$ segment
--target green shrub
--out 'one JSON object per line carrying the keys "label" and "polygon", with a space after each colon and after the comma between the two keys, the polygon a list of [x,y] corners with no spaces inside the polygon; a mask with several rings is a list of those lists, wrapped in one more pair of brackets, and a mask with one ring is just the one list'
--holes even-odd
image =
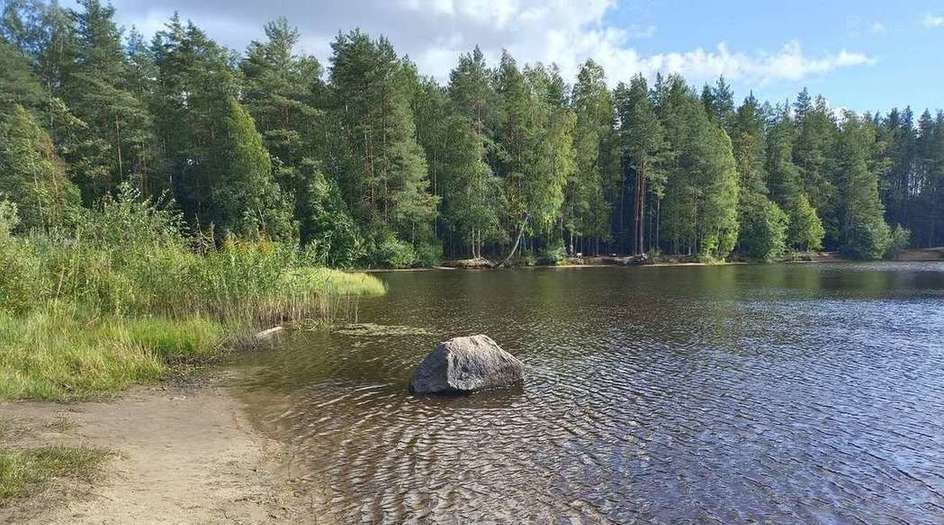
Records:
{"label": "green shrub", "polygon": [[400,268],[407,268],[413,266],[417,259],[413,248],[410,244],[395,238],[392,234],[383,237],[383,238],[376,247],[371,258],[374,264],[381,267]]}
{"label": "green shrub", "polygon": [[740,242],[742,251],[749,257],[766,260],[782,256],[786,248],[787,231],[789,219],[777,204],[762,195],[752,195],[745,198],[741,214],[741,231]]}
{"label": "green shrub", "polygon": [[849,228],[846,240],[841,249],[843,255],[850,258],[862,260],[873,260],[882,258],[887,252],[892,242],[891,230],[883,220],[857,223]]}
{"label": "green shrub", "polygon": [[566,249],[562,240],[558,240],[553,242],[542,250],[539,254],[535,262],[540,265],[544,265],[553,266],[558,264],[566,258]]}
{"label": "green shrub", "polygon": [[417,242],[415,249],[415,257],[414,266],[429,267],[437,264],[441,261],[443,251],[441,242],[437,241],[429,241]]}
{"label": "green shrub", "polygon": [[788,232],[789,243],[793,248],[803,251],[812,251],[822,249],[822,243],[825,233],[821,219],[805,194],[801,194],[794,206],[790,210],[790,226]]}
{"label": "green shrub", "polygon": [[18,222],[16,206],[7,201],[0,201],[0,269],[0,309],[22,314],[45,299],[45,289],[40,261],[29,243],[12,236],[10,232],[15,228]]}
{"label": "green shrub", "polygon": [[885,258],[893,259],[910,246],[911,233],[909,229],[902,227],[899,223],[891,230],[889,246],[885,254]]}

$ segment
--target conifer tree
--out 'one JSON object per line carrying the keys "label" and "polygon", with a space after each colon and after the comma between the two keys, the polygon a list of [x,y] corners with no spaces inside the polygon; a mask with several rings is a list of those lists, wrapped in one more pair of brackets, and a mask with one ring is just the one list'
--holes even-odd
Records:
{"label": "conifer tree", "polygon": [[633,254],[639,254],[645,252],[645,220],[646,198],[650,191],[648,185],[654,181],[657,199],[664,181],[663,165],[666,161],[668,153],[662,126],[658,119],[652,106],[646,81],[641,75],[637,75],[632,80],[624,98],[621,102],[620,115],[620,131],[625,157],[635,175],[633,231]]}
{"label": "conifer tree", "polygon": [[214,145],[213,174],[209,182],[209,216],[220,234],[229,232],[245,235],[262,235],[277,239],[294,239],[295,234],[290,205],[273,179],[271,160],[251,117],[238,101],[231,97],[227,102],[228,110],[223,120],[222,134]]}
{"label": "conifer tree", "polygon": [[836,154],[841,203],[840,213],[842,230],[842,251],[852,257],[866,259],[875,259],[883,257],[891,242],[890,230],[883,217],[883,206],[879,198],[878,183],[881,167],[876,164],[875,157],[877,144],[875,131],[871,124],[851,112],[847,112],[841,128]]}
{"label": "conifer tree", "polygon": [[20,219],[20,227],[24,229],[45,229],[65,225],[70,213],[78,206],[78,192],[72,183],[66,178],[62,161],[57,157],[50,137],[38,124],[31,114],[19,105],[15,105],[11,113],[0,124],[0,200],[7,197],[17,205]]}
{"label": "conifer tree", "polygon": [[430,193],[427,166],[423,150],[417,142],[411,104],[416,75],[410,66],[397,56],[390,42],[384,38],[373,40],[358,30],[339,36],[332,45],[331,90],[332,118],[341,131],[343,142],[335,151],[337,155],[338,177],[346,200],[361,223],[369,226],[365,232],[371,235],[374,254],[369,256],[378,264],[412,264],[422,259],[427,261],[438,254],[433,229],[439,199]]}

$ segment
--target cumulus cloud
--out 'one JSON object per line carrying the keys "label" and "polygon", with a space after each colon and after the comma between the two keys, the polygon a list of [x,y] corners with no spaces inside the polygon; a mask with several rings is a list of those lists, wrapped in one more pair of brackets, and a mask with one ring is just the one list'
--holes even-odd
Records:
{"label": "cumulus cloud", "polygon": [[459,55],[479,45],[492,62],[507,48],[520,62],[556,62],[565,76],[573,79],[581,63],[590,57],[604,66],[612,83],[627,79],[638,72],[651,78],[657,72],[682,74],[697,82],[723,75],[731,79],[765,83],[781,80],[795,81],[841,68],[871,64],[875,60],[864,54],[846,50],[808,56],[797,41],[789,41],[773,52],[758,50],[732,50],[722,41],[710,49],[696,49],[644,54],[634,48],[634,41],[656,35],[656,25],[615,26],[607,22],[605,15],[616,7],[616,0],[367,0],[340,3],[332,0],[282,0],[276,4],[245,0],[205,0],[183,8],[178,0],[113,0],[125,23],[135,23],[147,34],[178,7],[182,16],[192,18],[213,36],[233,48],[242,49],[251,38],[261,38],[260,21],[284,15],[304,33],[303,49],[325,60],[330,52],[330,42],[338,32],[358,27],[373,34],[385,34],[425,72],[445,80]]}

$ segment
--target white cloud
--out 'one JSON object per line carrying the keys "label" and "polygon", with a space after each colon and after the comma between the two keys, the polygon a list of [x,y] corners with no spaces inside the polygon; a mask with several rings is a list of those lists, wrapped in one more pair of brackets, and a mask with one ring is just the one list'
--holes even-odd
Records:
{"label": "white cloud", "polygon": [[886,26],[881,22],[876,21],[871,24],[869,28],[869,31],[874,34],[883,34],[887,32]]}
{"label": "white cloud", "polygon": [[610,83],[628,79],[637,72],[652,77],[658,72],[682,74],[694,82],[709,80],[722,74],[731,79],[762,83],[778,81],[795,81],[843,68],[871,64],[875,60],[864,54],[845,50],[808,56],[797,41],[789,41],[773,52],[761,50],[731,50],[723,41],[708,49],[701,48],[645,54],[634,48],[634,40],[653,37],[658,29],[654,25],[634,24],[623,27],[608,23],[606,15],[615,8],[618,0],[361,0],[354,2],[337,2],[333,0],[282,0],[275,6],[251,0],[203,0],[188,7],[179,6],[178,0],[113,0],[124,23],[136,22],[144,30],[156,27],[159,15],[180,7],[181,16],[192,18],[215,38],[236,49],[243,49],[249,39],[261,37],[261,22],[282,15],[301,27],[304,49],[327,61],[330,42],[338,32],[358,27],[373,34],[386,34],[401,52],[408,54],[423,71],[444,81],[460,55],[479,45],[493,64],[506,48],[521,62],[557,62],[566,78],[573,79],[581,63],[590,57],[605,67]]}
{"label": "white cloud", "polygon": [[[487,55],[493,61],[505,47],[521,62],[557,62],[565,76],[573,78],[582,62],[591,58],[603,65],[611,82],[626,80],[638,72],[651,77],[657,72],[679,73],[695,81],[705,80],[723,75],[731,79],[741,79],[763,83],[779,80],[795,81],[841,68],[874,63],[873,59],[863,54],[845,50],[813,57],[804,54],[798,41],[789,41],[776,53],[731,51],[723,41],[714,50],[696,49],[689,51],[643,54],[632,47],[632,39],[653,37],[657,29],[654,25],[622,28],[606,24],[604,17],[615,4],[613,0],[584,0],[580,2],[540,2],[525,0],[507,0],[486,2],[490,9],[480,9],[483,2],[452,0],[401,0],[401,5],[419,16],[439,16],[455,24],[448,46],[442,36],[434,39],[435,44],[413,56],[423,70],[445,79],[457,56],[479,43]],[[477,39],[481,25],[498,29],[497,38],[484,41]]]}
{"label": "white cloud", "polygon": [[925,27],[930,28],[939,28],[944,27],[944,16],[928,14],[924,17],[922,22]]}

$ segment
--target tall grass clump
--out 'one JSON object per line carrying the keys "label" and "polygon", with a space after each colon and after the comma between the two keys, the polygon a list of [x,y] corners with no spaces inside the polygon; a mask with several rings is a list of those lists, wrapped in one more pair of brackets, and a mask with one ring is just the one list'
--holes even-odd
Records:
{"label": "tall grass clump", "polygon": [[127,186],[115,198],[106,198],[97,209],[76,211],[70,227],[12,235],[17,223],[16,207],[0,199],[0,322],[0,398],[64,399],[118,391],[133,383],[158,379],[172,362],[212,356],[235,339],[274,324],[308,321],[324,323],[355,315],[357,298],[382,294],[385,287],[374,277],[309,266],[306,254],[295,246],[262,239],[239,239],[228,235],[221,240],[187,232],[179,215],[164,203],[145,200]]}

